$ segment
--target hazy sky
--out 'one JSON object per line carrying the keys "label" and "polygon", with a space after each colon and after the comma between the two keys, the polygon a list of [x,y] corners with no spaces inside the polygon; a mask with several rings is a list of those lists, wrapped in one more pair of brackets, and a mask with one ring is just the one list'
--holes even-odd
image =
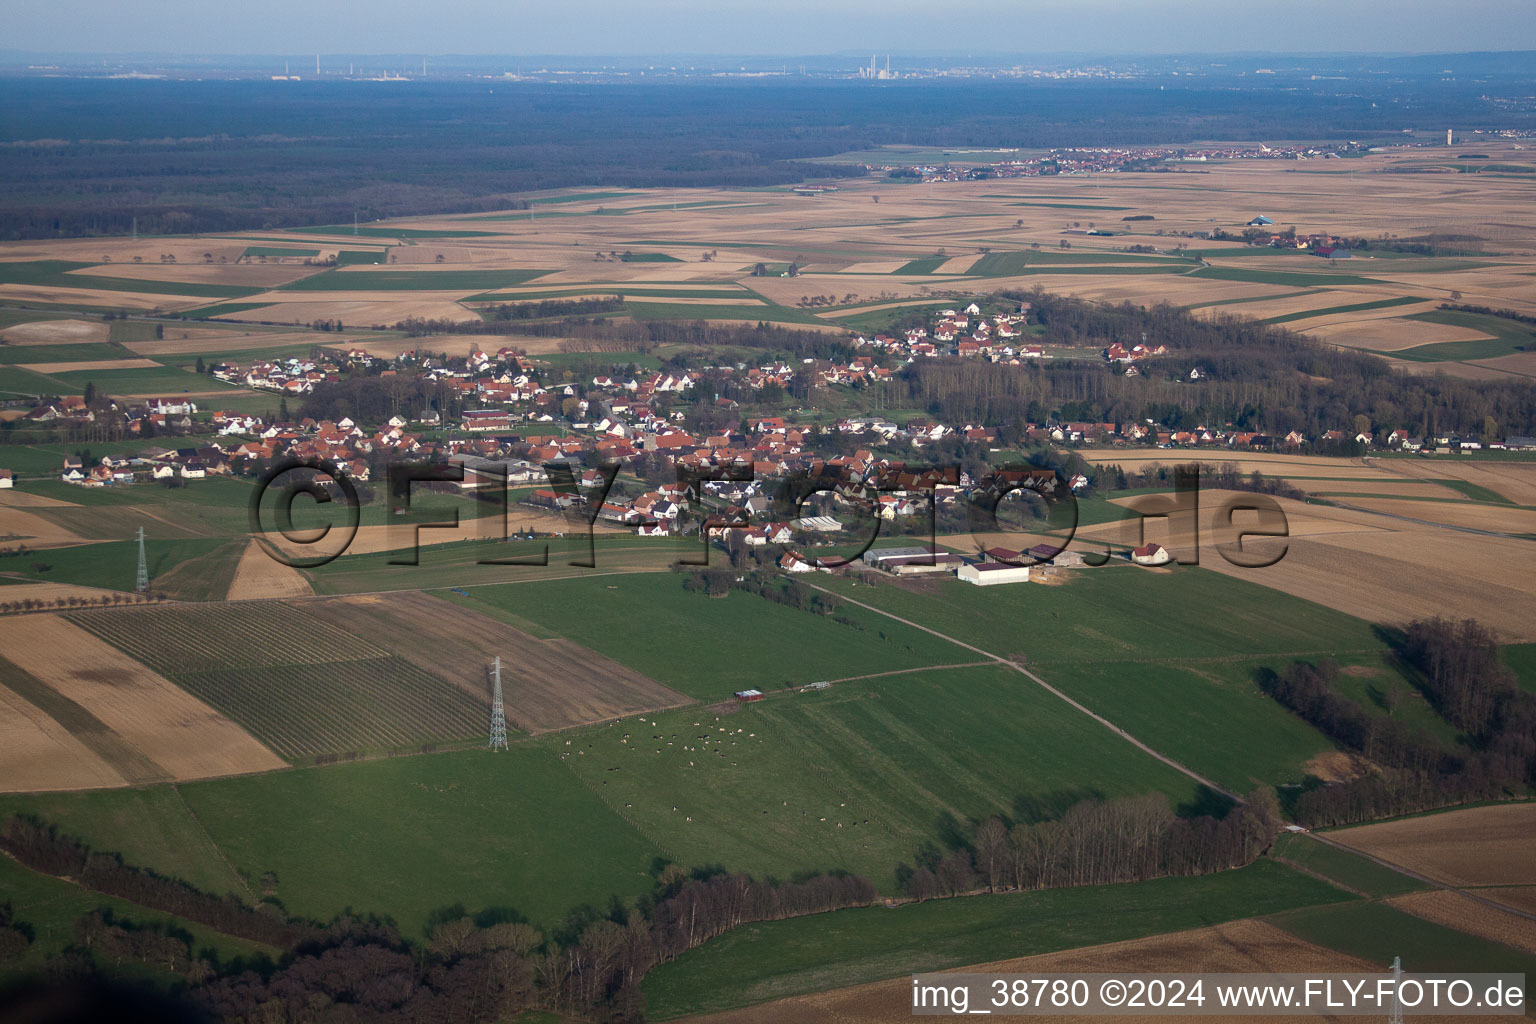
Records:
{"label": "hazy sky", "polygon": [[265,0],[235,4],[220,0],[8,0],[3,48],[77,52],[295,53],[635,54],[648,53],[814,54],[841,51],[1007,51],[1027,55],[1057,52],[1429,51],[1536,49],[1536,11],[1531,0],[902,0],[543,0]]}

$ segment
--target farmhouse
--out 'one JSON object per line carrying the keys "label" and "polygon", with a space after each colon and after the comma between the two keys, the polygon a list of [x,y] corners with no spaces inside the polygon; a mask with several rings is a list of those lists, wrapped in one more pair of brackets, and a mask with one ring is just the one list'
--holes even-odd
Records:
{"label": "farmhouse", "polygon": [[1030,566],[1013,565],[995,562],[968,563],[959,567],[956,573],[958,579],[979,586],[985,586],[999,584],[1028,582],[1031,577]]}
{"label": "farmhouse", "polygon": [[1170,562],[1172,556],[1167,550],[1154,542],[1150,542],[1140,547],[1133,549],[1131,553],[1131,559],[1135,564],[1145,566],[1161,566]]}
{"label": "farmhouse", "polygon": [[9,489],[13,487],[13,472],[8,469],[0,469],[0,489]]}

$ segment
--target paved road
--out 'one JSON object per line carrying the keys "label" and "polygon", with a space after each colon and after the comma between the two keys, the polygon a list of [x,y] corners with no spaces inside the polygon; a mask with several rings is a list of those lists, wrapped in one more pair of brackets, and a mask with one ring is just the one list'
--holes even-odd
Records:
{"label": "paved road", "polygon": [[1238,803],[1244,802],[1241,797],[1208,779],[1173,759],[1161,753],[1071,697],[1027,669],[1007,659],[913,621],[900,617],[882,609],[812,583],[806,583],[809,587],[957,645],[1022,674],[1054,696],[1102,725],[1136,747],[1194,780]]}

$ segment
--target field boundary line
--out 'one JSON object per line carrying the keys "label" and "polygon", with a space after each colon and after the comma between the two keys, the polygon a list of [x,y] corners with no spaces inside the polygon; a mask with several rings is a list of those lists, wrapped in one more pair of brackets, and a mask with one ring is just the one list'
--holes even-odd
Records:
{"label": "field boundary line", "polygon": [[173,781],[170,788],[176,795],[178,801],[209,845],[229,870],[247,896],[255,902],[256,897],[246,881],[245,876],[238,870],[203,824],[197,814],[185,800],[178,785]]}
{"label": "field boundary line", "polygon": [[[597,802],[623,821],[637,833],[663,853],[675,860],[677,853],[665,843],[661,841],[619,809],[612,806],[601,794],[598,788],[574,769],[565,759],[556,756],[556,761],[569,772],[585,788],[591,792]],[[552,754],[555,751],[546,751]]]}
{"label": "field boundary line", "polygon": [[1026,668],[1012,661],[913,621],[901,617],[882,609],[812,583],[806,583],[810,588],[841,599],[979,654],[995,663],[1008,667],[1030,679],[1051,694],[1102,725],[1138,748],[1204,786],[1227,797],[1239,804],[1245,803],[1241,797],[1150,746],[1079,702]]}
{"label": "field boundary line", "polygon": [[1378,856],[1336,841],[1314,832],[1303,833],[1319,842],[1348,853],[1363,857],[1381,866],[1426,883],[1438,890],[1455,892],[1488,907],[1536,922],[1536,913],[1529,912],[1480,896],[1464,888],[1441,881]]}
{"label": "field boundary line", "polygon": [[[936,671],[958,669],[991,665],[993,661],[975,661],[969,662],[915,667],[826,680],[830,684],[865,680],[928,671]],[[786,689],[795,690],[810,684],[799,684],[799,686],[786,687]]]}
{"label": "field boundary line", "polygon": [[1356,888],[1299,863],[1293,860],[1275,854],[1272,847],[1269,856],[1275,861],[1282,864],[1291,869],[1314,878],[1368,900],[1374,900],[1370,893]]}

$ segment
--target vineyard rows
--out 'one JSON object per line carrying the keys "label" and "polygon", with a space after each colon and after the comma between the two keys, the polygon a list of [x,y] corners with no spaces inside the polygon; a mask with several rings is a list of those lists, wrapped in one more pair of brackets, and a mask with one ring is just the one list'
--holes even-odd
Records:
{"label": "vineyard rows", "polygon": [[354,661],[303,665],[208,670],[174,675],[176,683],[225,714],[287,760],[297,760],[321,754],[401,748],[483,734],[489,725],[489,703],[477,700],[397,656]]}
{"label": "vineyard rows", "polygon": [[359,637],[306,613],[300,608],[275,602],[185,605],[116,609],[106,612],[85,611],[67,616],[69,620],[166,676],[221,670],[355,661],[381,657],[386,653]]}

